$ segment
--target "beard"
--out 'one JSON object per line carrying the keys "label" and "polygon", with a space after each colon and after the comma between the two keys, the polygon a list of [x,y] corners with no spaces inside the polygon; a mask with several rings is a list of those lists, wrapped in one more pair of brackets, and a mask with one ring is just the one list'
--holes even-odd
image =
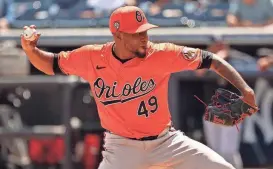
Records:
{"label": "beard", "polygon": [[131,52],[134,56],[135,57],[141,58],[145,58],[146,56],[146,50],[148,50],[144,47],[142,47],[138,49],[137,50],[132,48],[132,47],[125,44],[125,48]]}
{"label": "beard", "polygon": [[134,53],[136,57],[141,58],[145,58],[146,56],[146,52],[141,52],[137,51]]}
{"label": "beard", "polygon": [[134,52],[135,56],[139,58],[145,58],[146,56],[146,49],[142,48]]}

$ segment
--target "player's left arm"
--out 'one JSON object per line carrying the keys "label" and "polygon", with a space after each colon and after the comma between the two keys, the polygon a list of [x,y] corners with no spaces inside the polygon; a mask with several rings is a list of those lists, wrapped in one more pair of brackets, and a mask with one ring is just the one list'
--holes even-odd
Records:
{"label": "player's left arm", "polygon": [[186,70],[209,69],[215,72],[235,86],[239,90],[243,96],[243,100],[250,105],[257,108],[255,101],[255,97],[253,89],[250,87],[248,85],[237,71],[226,61],[216,54],[203,50],[196,48],[192,48],[184,46],[180,46],[172,44],[166,44],[165,51],[168,57],[164,57],[164,63],[165,64],[161,66],[168,65],[168,69],[165,69],[172,73]]}
{"label": "player's left arm", "polygon": [[[203,54],[203,59],[202,57],[203,62],[200,66],[199,68],[208,68],[212,70],[227,80],[232,84],[240,91],[244,98],[244,102],[245,101],[249,104],[256,107],[255,95],[253,90],[245,81],[240,74],[236,71],[234,67],[232,66],[226,61],[217,55],[209,52],[203,51],[204,52],[207,54]],[[206,64],[203,63],[208,63]]]}

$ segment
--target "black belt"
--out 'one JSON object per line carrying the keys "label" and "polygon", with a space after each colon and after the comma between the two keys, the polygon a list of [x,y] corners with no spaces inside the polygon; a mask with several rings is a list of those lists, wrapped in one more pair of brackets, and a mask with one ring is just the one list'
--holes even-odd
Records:
{"label": "black belt", "polygon": [[157,136],[150,136],[137,139],[138,138],[128,138],[132,140],[145,141],[149,141],[154,140],[158,138],[158,134]]}
{"label": "black belt", "polygon": [[[159,135],[155,135],[157,136],[149,136],[141,138],[128,138],[128,139],[140,141],[149,141],[157,139]],[[106,131],[106,132],[111,133],[113,133],[107,130]],[[127,137],[126,136],[126,138],[127,138]]]}

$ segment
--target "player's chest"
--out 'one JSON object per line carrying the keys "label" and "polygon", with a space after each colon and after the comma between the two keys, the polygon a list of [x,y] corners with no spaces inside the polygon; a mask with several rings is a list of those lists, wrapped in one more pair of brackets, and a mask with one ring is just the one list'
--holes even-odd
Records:
{"label": "player's chest", "polygon": [[97,69],[92,78],[92,83],[90,83],[94,93],[98,99],[99,98],[105,100],[121,99],[125,100],[143,96],[155,90],[159,84],[163,77],[158,74],[154,73],[151,71],[144,71],[138,68],[126,68],[114,69],[105,66],[105,68]]}
{"label": "player's chest", "polygon": [[131,83],[135,81],[139,78],[146,79],[156,78],[160,78],[162,75],[162,73],[154,68],[153,69],[151,63],[147,62],[142,63],[140,62],[130,64],[120,65],[109,64],[101,62],[94,65],[93,71],[95,71],[91,74],[94,75],[93,80],[98,78],[102,78],[106,81],[113,82],[117,81],[120,83],[126,83],[130,82]]}

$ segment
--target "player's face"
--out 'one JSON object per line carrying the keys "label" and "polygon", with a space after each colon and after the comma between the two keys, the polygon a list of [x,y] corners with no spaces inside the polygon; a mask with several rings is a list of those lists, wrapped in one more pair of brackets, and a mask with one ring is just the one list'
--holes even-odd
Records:
{"label": "player's face", "polygon": [[146,56],[146,52],[148,39],[147,31],[143,32],[133,34],[123,33],[123,40],[122,38],[125,48],[135,56],[140,58],[144,58]]}

